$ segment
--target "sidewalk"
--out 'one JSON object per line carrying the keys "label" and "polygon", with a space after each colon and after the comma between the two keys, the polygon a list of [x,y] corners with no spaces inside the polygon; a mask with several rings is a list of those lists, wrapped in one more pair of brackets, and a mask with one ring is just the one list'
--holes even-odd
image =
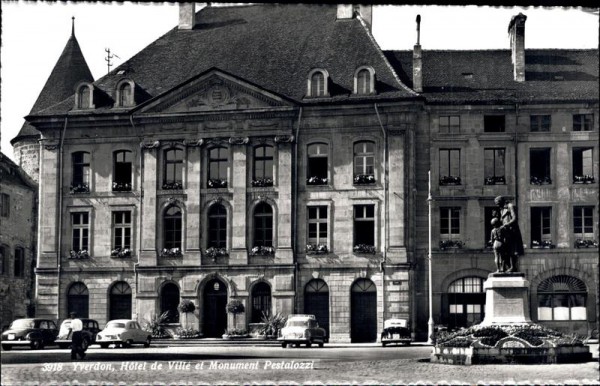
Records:
{"label": "sidewalk", "polygon": [[[233,339],[209,338],[187,339],[178,339],[167,338],[163,339],[152,339],[152,345],[161,346],[199,345],[197,346],[205,345],[209,346],[214,345],[228,345],[237,346],[241,345],[258,346],[280,346],[281,342],[274,340],[269,340],[257,338]],[[381,343],[376,342],[372,343],[349,343],[331,342],[325,344],[325,347],[381,347]],[[413,342],[407,347],[414,346],[431,346],[424,342]],[[402,347],[402,345],[398,345],[398,347]]]}

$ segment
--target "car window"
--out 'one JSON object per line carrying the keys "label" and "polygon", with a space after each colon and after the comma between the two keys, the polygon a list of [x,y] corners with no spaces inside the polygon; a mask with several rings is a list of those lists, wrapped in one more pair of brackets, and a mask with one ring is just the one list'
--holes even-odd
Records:
{"label": "car window", "polygon": [[14,329],[21,329],[34,328],[34,321],[31,320],[19,319],[12,322],[9,328]]}
{"label": "car window", "polygon": [[47,321],[41,321],[39,327],[41,329],[48,329],[48,325]]}
{"label": "car window", "polygon": [[134,322],[133,324],[134,328],[138,329],[142,329],[141,328],[138,322]]}
{"label": "car window", "polygon": [[106,328],[125,328],[125,323],[115,322],[109,322],[108,324],[107,322]]}
{"label": "car window", "polygon": [[48,321],[49,327],[51,329],[57,329],[57,328],[56,324],[52,321]]}

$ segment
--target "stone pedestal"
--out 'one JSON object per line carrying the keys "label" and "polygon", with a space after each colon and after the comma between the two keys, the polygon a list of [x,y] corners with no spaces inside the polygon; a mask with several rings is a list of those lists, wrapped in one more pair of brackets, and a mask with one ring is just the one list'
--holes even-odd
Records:
{"label": "stone pedestal", "polygon": [[529,299],[528,293],[529,283],[525,278],[523,273],[494,273],[490,274],[484,284],[484,289],[486,293],[485,318],[481,325],[499,325],[522,324],[528,324],[532,323],[530,318]]}

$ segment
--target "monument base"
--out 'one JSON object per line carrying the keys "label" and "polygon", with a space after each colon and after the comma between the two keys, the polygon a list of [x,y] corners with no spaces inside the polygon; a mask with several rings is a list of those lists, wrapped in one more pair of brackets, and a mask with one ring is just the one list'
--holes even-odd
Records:
{"label": "monument base", "polygon": [[484,289],[486,293],[485,316],[481,326],[504,325],[514,325],[531,324],[528,293],[529,283],[525,278],[524,273],[517,272],[515,273],[492,273],[484,283]]}

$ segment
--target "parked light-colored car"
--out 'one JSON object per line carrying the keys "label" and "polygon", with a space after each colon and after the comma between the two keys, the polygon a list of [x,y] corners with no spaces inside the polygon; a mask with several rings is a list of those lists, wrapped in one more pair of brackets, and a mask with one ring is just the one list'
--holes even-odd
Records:
{"label": "parked light-colored car", "polygon": [[32,349],[42,349],[44,346],[54,344],[56,338],[58,334],[58,330],[56,324],[52,320],[37,318],[25,318],[23,319],[17,319],[13,321],[7,330],[2,333],[1,340],[1,345],[4,350],[10,350],[15,346],[28,346]]}
{"label": "parked light-colored car", "polygon": [[143,344],[145,348],[150,346],[151,338],[151,333],[142,329],[137,321],[128,319],[118,319],[109,321],[104,329],[97,334],[96,341],[102,348],[106,348],[111,344],[115,344],[117,346],[129,347],[133,344]]}
{"label": "parked light-colored car", "polygon": [[308,348],[314,343],[318,344],[320,348],[327,341],[326,332],[323,328],[319,327],[318,323],[314,315],[306,314],[293,314],[288,316],[285,326],[281,330],[278,339],[281,343],[282,347],[286,348],[288,344],[293,344],[297,347],[301,344],[305,344]]}

